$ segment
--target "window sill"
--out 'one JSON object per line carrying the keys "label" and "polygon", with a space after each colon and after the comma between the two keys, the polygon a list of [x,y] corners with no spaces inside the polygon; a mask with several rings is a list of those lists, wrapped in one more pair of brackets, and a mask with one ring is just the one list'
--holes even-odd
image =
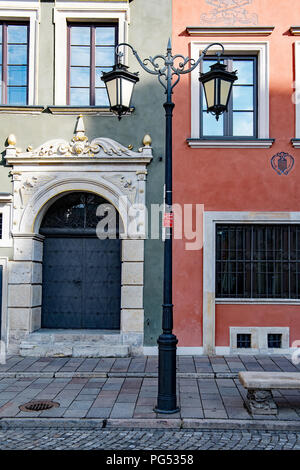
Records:
{"label": "window sill", "polygon": [[40,114],[44,111],[44,106],[33,106],[29,105],[23,106],[1,105],[0,105],[0,113],[11,114],[31,114],[35,115]]}
{"label": "window sill", "polygon": [[231,26],[187,26],[186,30],[189,36],[214,36],[218,35],[225,36],[266,36],[271,35],[275,27],[273,26],[244,26],[239,27]]}
{"label": "window sill", "polygon": [[294,148],[300,148],[300,139],[298,138],[293,138],[295,139],[291,139],[291,142]]}
{"label": "window sill", "polygon": [[237,299],[229,298],[231,299],[223,298],[219,298],[215,300],[216,305],[217,304],[225,305],[228,304],[244,304],[263,305],[265,304],[270,305],[268,304],[275,305],[273,304],[282,305],[300,305],[300,299],[276,299],[270,298],[272,299],[242,298]]}
{"label": "window sill", "polygon": [[261,148],[269,148],[274,144],[275,139],[240,139],[230,140],[222,139],[218,140],[206,139],[189,138],[187,141],[188,145],[192,148],[256,148],[254,149]]}
{"label": "window sill", "polygon": [[9,193],[0,193],[0,203],[7,203],[12,202],[13,198],[13,196]]}
{"label": "window sill", "polygon": [[[48,106],[48,110],[54,115],[77,115],[79,114],[95,116],[115,116],[115,114],[110,111],[109,107],[87,106],[88,107],[74,106]],[[124,116],[131,115],[134,110],[132,106],[129,113]]]}

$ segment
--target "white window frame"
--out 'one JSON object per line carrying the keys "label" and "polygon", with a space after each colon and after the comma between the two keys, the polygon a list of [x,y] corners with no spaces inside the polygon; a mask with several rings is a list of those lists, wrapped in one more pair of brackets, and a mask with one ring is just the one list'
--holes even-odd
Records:
{"label": "white window frame", "polygon": [[[295,112],[295,137],[296,139],[300,139],[300,41],[296,41],[295,44],[295,90],[294,94]],[[298,141],[299,142],[292,141],[293,144],[295,148],[300,148],[300,142]]]}
{"label": "white window frame", "polygon": [[216,276],[216,225],[224,223],[235,223],[240,224],[249,223],[272,224],[300,224],[300,212],[222,212],[208,211],[204,213],[203,252],[203,345],[205,354],[215,354],[215,304],[239,304],[244,305],[248,304],[259,305],[275,305],[300,305],[300,299],[227,299],[216,299],[215,274]]}
{"label": "white window frame", "polygon": [[10,196],[5,197],[0,195],[0,214],[2,214],[2,236],[0,239],[0,247],[11,247],[12,245],[11,228],[11,222],[12,216],[11,218],[12,208],[12,202],[7,202],[12,200],[12,197]]}
{"label": "white window frame", "polygon": [[[104,21],[118,21],[119,43],[123,42],[127,42],[129,17],[129,4],[126,2],[121,3],[112,2],[108,2],[96,4],[89,2],[82,4],[82,2],[57,2],[54,11],[53,19],[55,26],[55,106],[66,106],[67,86],[67,21],[80,22],[90,22],[92,23]],[[127,56],[125,50],[125,62]]]}
{"label": "white window frame", "polygon": [[18,1],[10,2],[12,1],[1,2],[0,7],[0,21],[29,21],[29,52],[28,75],[28,101],[27,106],[36,106],[38,101],[38,96],[37,92],[38,88],[38,39],[39,33],[40,11],[40,5],[39,0],[25,2]]}
{"label": "white window frame", "polygon": [[8,339],[8,309],[7,305],[8,293],[8,258],[0,256],[0,266],[2,266],[2,305],[0,304],[1,326],[1,335],[0,340],[4,342],[6,346],[7,351]]}
{"label": "white window frame", "polygon": [[[258,90],[258,134],[257,139],[250,140],[234,138],[234,140],[226,140],[200,139],[200,99],[199,70],[198,66],[191,74],[191,139],[195,139],[188,142],[191,147],[197,148],[201,147],[212,148],[268,148],[273,144],[269,139],[269,42],[265,41],[261,42],[222,41],[226,53],[237,55],[257,55],[258,59],[258,78],[257,82]],[[201,53],[210,43],[206,41],[191,42],[191,56],[194,60],[198,59]],[[220,50],[219,46],[214,46],[210,49],[210,53]]]}

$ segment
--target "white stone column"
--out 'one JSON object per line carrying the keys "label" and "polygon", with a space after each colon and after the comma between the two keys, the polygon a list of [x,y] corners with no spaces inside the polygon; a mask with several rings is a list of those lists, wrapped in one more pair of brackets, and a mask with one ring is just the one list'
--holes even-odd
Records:
{"label": "white stone column", "polygon": [[144,283],[144,240],[122,239],[122,257],[121,300],[121,331],[123,343],[131,345],[131,350],[133,354],[142,354],[144,331],[143,287]]}
{"label": "white stone column", "polygon": [[41,328],[42,283],[42,267],[43,245],[44,237],[38,234],[14,234],[14,260],[9,263],[8,288],[8,314],[9,336],[9,352],[14,354],[18,352],[20,342],[27,334]]}

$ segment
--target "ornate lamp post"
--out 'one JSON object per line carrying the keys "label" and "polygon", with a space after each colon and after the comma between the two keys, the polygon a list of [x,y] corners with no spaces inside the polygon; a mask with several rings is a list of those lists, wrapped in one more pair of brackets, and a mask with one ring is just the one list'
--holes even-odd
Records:
{"label": "ornate lamp post", "polygon": [[[207,111],[215,115],[217,120],[220,114],[226,111],[233,83],[237,78],[236,72],[228,72],[225,65],[220,62],[220,57],[224,49],[221,43],[212,43],[202,52],[197,61],[179,54],[172,56],[171,42],[169,39],[166,55],[159,55],[142,60],[135,49],[130,44],[124,43],[119,44],[116,49],[118,61],[111,72],[103,73],[102,79],[105,83],[109,97],[111,110],[118,115],[119,119],[128,112],[135,83],[139,80],[138,76],[129,72],[127,67],[121,64],[121,59],[123,55],[118,49],[122,46],[129,47],[143,69],[147,72],[158,77],[160,84],[164,87],[167,98],[164,104],[166,120],[165,159],[166,220],[172,221],[172,119],[174,104],[172,100],[173,89],[179,81],[182,74],[190,73],[198,66],[212,46],[219,46],[222,50],[217,52],[218,62],[212,66],[210,71],[200,75],[199,80],[203,83],[207,104]],[[172,223],[170,222],[165,238],[164,253],[164,278],[162,328],[163,332],[158,338],[159,362],[158,393],[157,404],[155,411],[161,413],[174,413],[178,411],[176,392],[176,346],[178,341],[173,332],[172,275]],[[179,60],[178,68],[175,65],[175,60]]]}

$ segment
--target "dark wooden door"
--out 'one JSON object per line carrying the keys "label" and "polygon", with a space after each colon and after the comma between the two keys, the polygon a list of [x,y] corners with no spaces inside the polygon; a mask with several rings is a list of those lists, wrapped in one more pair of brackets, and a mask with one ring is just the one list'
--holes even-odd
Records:
{"label": "dark wooden door", "polygon": [[70,237],[47,237],[44,242],[43,273],[43,295],[42,328],[89,329],[120,329],[121,263],[120,258],[120,239],[99,240],[98,238]]}
{"label": "dark wooden door", "polygon": [[1,337],[2,332],[1,328],[2,326],[2,291],[3,273],[3,266],[0,266],[0,341],[2,336]]}
{"label": "dark wooden door", "polygon": [[41,226],[40,233],[46,237],[44,241],[42,328],[89,329],[120,329],[121,270],[119,228],[119,216],[116,217],[115,238],[109,238],[99,239],[96,234],[96,229],[100,219],[97,215],[97,208],[102,204],[107,205],[107,201],[101,197],[92,193],[72,192],[56,200],[46,213]]}

